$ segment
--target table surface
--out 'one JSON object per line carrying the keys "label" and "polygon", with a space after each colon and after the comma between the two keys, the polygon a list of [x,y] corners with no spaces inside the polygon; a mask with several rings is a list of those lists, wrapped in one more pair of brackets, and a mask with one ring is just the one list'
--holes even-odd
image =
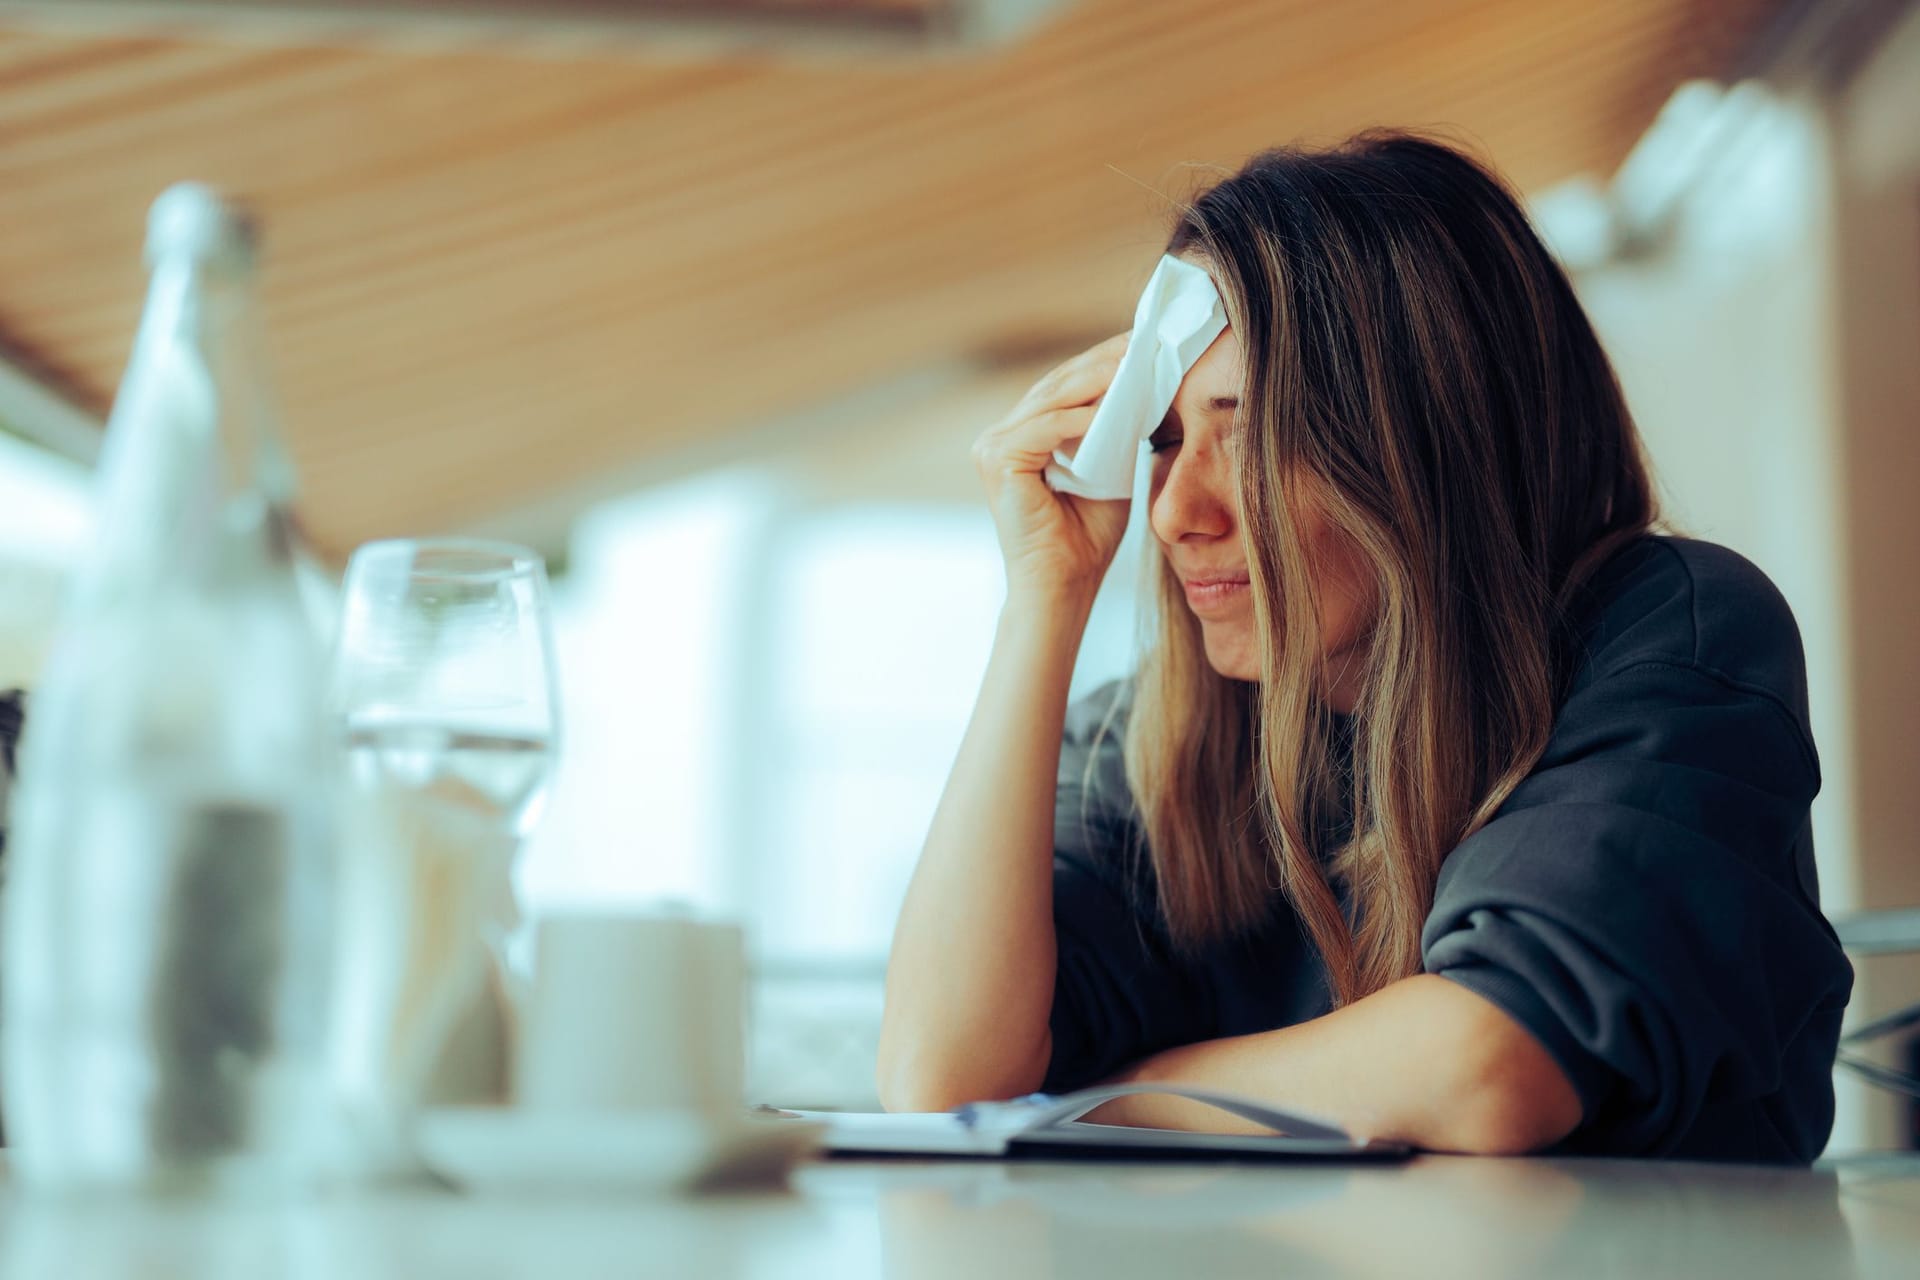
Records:
{"label": "table surface", "polygon": [[138,1275],[142,1280],[319,1277],[487,1280],[563,1276],[697,1277],[701,1280],[886,1277],[890,1280],[1127,1280],[1131,1277],[1602,1277],[1920,1277],[1920,1162],[1811,1171],[1644,1162],[1423,1158],[1402,1166],[1252,1165],[1017,1162],[827,1162],[800,1167],[787,1190],[664,1199],[606,1193],[464,1197],[420,1191],[326,1198],[293,1206],[57,1201],[0,1189],[0,1277],[82,1279]]}

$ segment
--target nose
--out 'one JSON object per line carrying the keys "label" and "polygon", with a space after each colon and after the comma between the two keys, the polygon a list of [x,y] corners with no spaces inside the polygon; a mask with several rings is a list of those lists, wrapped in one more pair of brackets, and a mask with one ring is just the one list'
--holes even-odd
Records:
{"label": "nose", "polygon": [[1170,463],[1155,465],[1150,496],[1150,524],[1157,538],[1167,544],[1208,542],[1235,535],[1237,527],[1238,491],[1229,461],[1220,449],[1184,444],[1175,449]]}

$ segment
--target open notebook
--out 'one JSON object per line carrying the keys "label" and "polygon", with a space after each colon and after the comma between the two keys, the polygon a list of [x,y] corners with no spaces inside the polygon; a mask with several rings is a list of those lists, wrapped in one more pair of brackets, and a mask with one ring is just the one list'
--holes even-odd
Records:
{"label": "open notebook", "polygon": [[[1413,1152],[1405,1143],[1355,1138],[1332,1124],[1230,1095],[1176,1085],[1137,1084],[1096,1087],[1061,1095],[1036,1094],[1006,1102],[975,1103],[943,1113],[872,1113],[788,1112],[827,1125],[821,1149],[830,1154],[1004,1157],[1040,1154],[1055,1157],[1118,1155],[1360,1159],[1404,1159]],[[1091,1123],[1080,1118],[1109,1100],[1133,1094],[1173,1095],[1209,1105],[1272,1130],[1261,1134],[1216,1134]]]}

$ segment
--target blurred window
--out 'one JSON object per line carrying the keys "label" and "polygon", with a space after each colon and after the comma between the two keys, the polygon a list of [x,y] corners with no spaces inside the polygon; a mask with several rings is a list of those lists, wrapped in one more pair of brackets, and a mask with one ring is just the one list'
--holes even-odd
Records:
{"label": "blurred window", "polygon": [[[884,961],[896,913],[978,692],[1003,597],[1001,561],[989,516],[978,506],[876,502],[807,503],[766,474],[735,471],[601,507],[581,522],[555,591],[566,744],[552,803],[522,862],[522,887],[531,905],[673,899],[748,923],[757,965],[751,1086],[757,1099],[815,1105],[873,1106],[871,1077]],[[1075,679],[1076,692],[1119,674],[1132,663],[1134,540],[1094,614]]]}

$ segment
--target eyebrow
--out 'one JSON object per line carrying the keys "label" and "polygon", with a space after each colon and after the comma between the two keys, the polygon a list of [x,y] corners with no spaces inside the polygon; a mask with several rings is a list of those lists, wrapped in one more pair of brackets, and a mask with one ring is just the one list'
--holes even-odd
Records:
{"label": "eyebrow", "polygon": [[[1238,411],[1240,404],[1239,397],[1232,395],[1213,396],[1205,402],[1204,409],[1210,413]],[[1155,432],[1170,425],[1184,427],[1176,408],[1170,405],[1165,415]]]}

